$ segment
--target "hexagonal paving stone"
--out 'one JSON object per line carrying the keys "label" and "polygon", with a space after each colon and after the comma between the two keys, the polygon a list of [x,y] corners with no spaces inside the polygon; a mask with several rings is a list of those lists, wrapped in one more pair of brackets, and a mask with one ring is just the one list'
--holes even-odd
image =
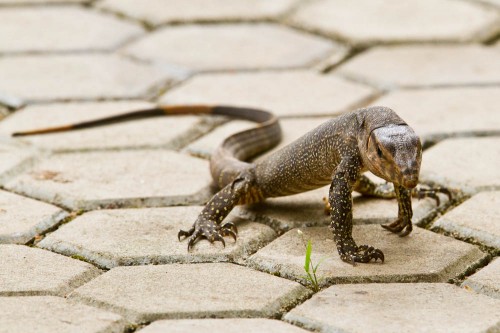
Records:
{"label": "hexagonal paving stone", "polygon": [[464,238],[472,238],[483,244],[500,250],[500,191],[495,192],[485,192],[477,194],[451,211],[447,213],[434,223],[434,226],[459,235]]}
{"label": "hexagonal paving stone", "polygon": [[18,332],[63,333],[79,332],[86,333],[118,333],[124,331],[126,324],[119,315],[104,311],[85,305],[72,303],[63,298],[51,296],[35,296],[31,297],[0,297],[0,332],[7,332],[11,333]]}
{"label": "hexagonal paving stone", "polygon": [[[327,186],[319,189],[285,197],[267,199],[264,203],[241,207],[237,207],[237,211],[240,216],[264,223],[282,232],[287,231],[293,228],[316,226],[328,226],[331,220],[329,215],[325,214],[325,205],[324,198],[328,198],[329,186]],[[398,205],[395,199],[390,200],[365,197],[353,192],[353,222],[356,224],[375,224],[388,223],[394,221],[397,217]],[[429,198],[422,200],[412,199],[413,214],[413,224],[420,225],[427,222],[436,215],[436,201]],[[447,201],[447,197],[439,195],[443,206]]]}
{"label": "hexagonal paving stone", "polygon": [[139,58],[159,61],[194,70],[225,70],[248,69],[283,68],[302,67],[314,63],[334,51],[334,44],[322,38],[292,30],[282,26],[262,23],[253,25],[245,24],[197,25],[170,27],[159,30],[125,48],[125,52]]}
{"label": "hexagonal paving stone", "polygon": [[463,88],[441,88],[410,90],[401,90],[392,92],[374,101],[372,105],[384,105],[393,108],[407,123],[411,125],[424,141],[434,141],[453,136],[478,135],[493,134],[500,135],[500,117],[494,117],[496,109],[500,108],[500,87],[465,87]]}
{"label": "hexagonal paving stone", "polygon": [[73,209],[82,209],[86,210],[99,208],[124,206],[133,207],[183,204],[195,202],[202,202],[210,196],[209,186],[211,182],[207,162],[202,160],[179,154],[174,152],[161,150],[132,150],[128,151],[96,152],[57,154],[43,158],[31,168],[18,176],[6,182],[5,187],[27,195]]}
{"label": "hexagonal paving stone", "polygon": [[278,320],[274,320],[258,318],[237,318],[233,319],[202,319],[164,320],[156,321],[138,332],[143,333],[162,333],[167,331],[171,333],[198,332],[204,331],[209,332],[240,333],[242,332],[249,333],[259,333],[263,332],[270,333],[304,333],[309,332],[300,328],[283,322]]}
{"label": "hexagonal paving stone", "polygon": [[474,295],[452,285],[444,284],[410,283],[412,284],[389,284],[343,285],[333,286],[315,295],[311,299],[294,309],[285,316],[285,320],[316,331],[325,332],[435,332],[477,332],[496,331],[500,325],[500,301],[488,298],[481,295]]}
{"label": "hexagonal paving stone", "polygon": [[272,112],[279,116],[329,116],[355,109],[374,96],[375,91],[369,87],[347,81],[332,75],[320,75],[310,71],[289,71],[282,72],[233,73],[229,74],[209,74],[196,76],[177,88],[175,88],[163,95],[160,101],[167,104],[222,104],[261,108]]}
{"label": "hexagonal paving stone", "polygon": [[[41,52],[70,51],[109,50],[129,39],[142,33],[143,29],[138,25],[124,21],[110,15],[106,15],[83,8],[84,7],[21,7],[3,8],[0,12],[0,39],[2,43],[0,47],[0,53],[17,52]],[[80,28],[84,25],[85,29]]]}
{"label": "hexagonal paving stone", "polygon": [[[211,122],[202,120],[200,117],[188,116],[180,117],[165,117],[150,119],[143,119],[100,127],[61,133],[31,136],[18,139],[46,149],[61,151],[100,149],[112,149],[128,147],[136,148],[158,146],[171,148],[175,149],[185,145],[212,127]],[[64,125],[116,115],[135,110],[153,108],[155,104],[139,101],[125,101],[127,102],[67,103],[29,106],[15,113],[0,123],[0,135],[10,136],[14,132],[39,128],[44,128]],[[43,117],[38,116],[43,113]]]}
{"label": "hexagonal paving stone", "polygon": [[426,45],[413,45],[409,46],[376,47],[354,58],[338,68],[336,72],[362,82],[367,82],[385,88],[392,88],[397,86],[410,87],[435,86],[482,85],[500,83],[500,49],[476,45],[442,45],[438,46]]}
{"label": "hexagonal paving stone", "polygon": [[275,317],[310,294],[309,290],[297,283],[259,272],[238,265],[221,263],[215,264],[193,264],[189,265],[175,264],[159,266],[144,266],[116,267],[76,290],[69,296],[75,299],[120,313],[130,321],[147,322],[159,319],[168,319],[216,317]]}
{"label": "hexagonal paving stone", "polygon": [[36,295],[58,295],[63,296],[83,284],[99,275],[100,271],[93,266],[78,260],[72,259],[40,249],[17,245],[0,245],[0,258],[2,258],[2,268],[0,271],[0,296],[6,296],[17,295],[21,296]]}
{"label": "hexagonal paving stone", "polygon": [[498,278],[500,275],[500,258],[497,258],[491,263],[487,266],[483,268],[478,272],[473,275],[468,277],[462,284],[463,287],[472,289],[477,292],[499,299],[500,299],[500,279]]}
{"label": "hexagonal paving stone", "polygon": [[191,251],[187,251],[187,241],[178,242],[177,235],[180,229],[189,230],[203,207],[171,207],[169,208],[137,209],[103,210],[88,213],[63,226],[40,242],[38,246],[67,255],[77,255],[102,267],[109,268],[122,265],[161,264],[177,262],[185,263],[198,262],[239,261],[268,243],[275,238],[275,233],[270,227],[260,224],[241,220],[231,215],[225,221],[233,221],[238,227],[238,237],[235,243],[231,237],[226,237],[226,247],[220,242],[211,243],[202,239],[194,245]]}
{"label": "hexagonal paving stone", "polygon": [[4,191],[0,191],[0,243],[14,243],[23,244],[32,240],[35,236],[52,228],[68,215],[65,211],[57,207],[45,203],[21,196]]}
{"label": "hexagonal paving stone", "polygon": [[423,155],[423,161],[421,169],[421,181],[426,182],[432,182],[453,188],[458,188],[469,194],[484,190],[500,190],[500,175],[497,167],[500,163],[500,151],[498,148],[500,144],[500,138],[496,137],[487,137],[483,138],[471,138],[449,139],[443,141],[425,151]]}
{"label": "hexagonal paving stone", "polygon": [[303,238],[298,234],[297,230],[291,230],[259,251],[248,259],[248,263],[252,267],[298,281],[303,282],[304,270],[305,243],[309,238],[312,242],[312,260],[317,263],[324,258],[319,267],[317,274],[322,278],[320,285],[328,285],[334,283],[387,282],[434,282],[445,281],[465,272],[470,267],[476,265],[487,256],[475,246],[419,228],[414,228],[411,235],[403,238],[389,232],[377,225],[354,226],[353,237],[358,244],[367,244],[378,248],[385,253],[385,263],[379,263],[359,264],[355,267],[342,261],[338,255],[332,233],[328,227],[322,227],[302,228]]}
{"label": "hexagonal paving stone", "polygon": [[224,0],[192,0],[188,1],[184,0],[176,0],[167,2],[160,0],[143,0],[140,4],[136,1],[132,0],[105,0],[98,3],[97,6],[108,10],[116,11],[125,15],[150,22],[154,24],[185,22],[244,20],[269,19],[285,14],[297,0],[276,0],[272,1],[262,0],[232,0],[230,4]]}
{"label": "hexagonal paving stone", "polygon": [[81,55],[34,56],[32,55],[0,58],[0,71],[2,75],[0,79],[0,89],[3,93],[0,98],[17,98],[26,102],[77,99],[129,98],[137,98],[145,94],[150,87],[161,82],[165,82],[174,79],[174,74],[165,67],[148,65],[132,61],[116,55],[89,54]]}
{"label": "hexagonal paving stone", "polygon": [[350,43],[363,45],[379,43],[398,42],[433,41],[474,41],[486,39],[495,33],[498,24],[499,16],[496,12],[482,8],[466,2],[459,2],[448,0],[412,0],[401,2],[396,2],[388,0],[365,0],[353,2],[346,0],[328,0],[311,2],[300,8],[292,17],[293,22],[301,26],[345,39]]}

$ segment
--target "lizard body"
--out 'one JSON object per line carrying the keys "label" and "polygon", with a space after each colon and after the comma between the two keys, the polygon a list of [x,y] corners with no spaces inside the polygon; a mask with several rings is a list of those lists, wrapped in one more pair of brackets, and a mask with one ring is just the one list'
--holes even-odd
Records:
{"label": "lizard body", "polygon": [[[236,227],[230,223],[223,224],[223,220],[236,205],[260,202],[266,198],[290,195],[314,189],[330,184],[329,196],[331,227],[340,257],[347,262],[367,262],[384,258],[383,252],[368,245],[358,246],[352,237],[352,190],[364,194],[392,198],[396,197],[398,201],[398,219],[384,228],[404,236],[412,232],[412,219],[411,197],[418,182],[422,150],[420,140],[413,130],[391,109],[384,107],[373,107],[361,109],[333,118],[285,147],[274,152],[261,161],[252,163],[247,160],[277,145],[281,138],[281,131],[277,117],[268,112],[254,109],[222,106],[169,106],[139,111],[88,122],[55,128],[15,133],[14,136],[38,134],[99,126],[115,122],[163,115],[186,114],[215,114],[257,121],[259,126],[233,135],[225,139],[212,155],[210,162],[211,175],[220,189],[207,203],[190,230],[179,230],[179,237],[189,238],[188,251],[201,236],[212,242],[217,240],[225,244],[223,236],[231,236],[236,240]],[[366,170],[394,184],[394,190],[383,190],[363,175]],[[437,198],[433,190],[423,194]]]}

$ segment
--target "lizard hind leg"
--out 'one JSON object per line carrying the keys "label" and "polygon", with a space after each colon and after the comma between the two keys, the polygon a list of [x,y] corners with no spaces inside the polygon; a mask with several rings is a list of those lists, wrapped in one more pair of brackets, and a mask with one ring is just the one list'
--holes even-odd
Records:
{"label": "lizard hind leg", "polygon": [[236,242],[237,234],[237,228],[232,222],[222,223],[224,219],[246,194],[251,188],[253,181],[253,176],[244,173],[239,176],[231,183],[226,186],[212,197],[206,205],[190,229],[186,231],[181,229],[178,234],[179,241],[182,237],[189,238],[188,245],[188,252],[199,239],[204,238],[211,242],[220,241],[225,248],[224,236],[231,236]]}

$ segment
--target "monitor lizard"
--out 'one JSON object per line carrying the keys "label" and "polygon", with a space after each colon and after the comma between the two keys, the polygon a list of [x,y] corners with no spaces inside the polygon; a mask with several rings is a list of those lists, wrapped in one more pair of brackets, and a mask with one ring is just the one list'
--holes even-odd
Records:
{"label": "monitor lizard", "polygon": [[[281,128],[277,117],[265,110],[227,106],[182,105],[178,106],[162,106],[65,126],[13,133],[13,137],[58,132],[100,126],[123,121],[168,115],[195,114],[220,115],[250,120],[258,123],[257,127],[234,134],[226,138],[210,157],[210,169],[213,179],[220,189],[207,203],[190,229],[179,231],[178,238],[188,238],[188,251],[202,237],[212,242],[221,241],[225,247],[224,236],[232,236],[236,242],[237,227],[230,222],[223,223],[224,219],[236,205],[256,203],[271,197],[285,196],[303,192],[330,184],[328,201],[331,220],[330,226],[339,255],[342,260],[353,264],[357,262],[384,261],[384,255],[382,251],[369,245],[357,245],[352,236],[352,190],[365,195],[398,199],[398,217],[394,222],[381,226],[390,231],[406,237],[412,230],[412,214],[411,196],[432,197],[439,201],[437,193],[441,192],[451,197],[451,192],[444,188],[427,189],[417,188],[422,154],[422,145],[414,130],[392,110],[386,107],[378,106],[363,108],[338,116],[324,123],[290,144],[255,163],[246,161],[276,146],[281,141]],[[394,185],[376,184],[364,175],[366,170]]]}

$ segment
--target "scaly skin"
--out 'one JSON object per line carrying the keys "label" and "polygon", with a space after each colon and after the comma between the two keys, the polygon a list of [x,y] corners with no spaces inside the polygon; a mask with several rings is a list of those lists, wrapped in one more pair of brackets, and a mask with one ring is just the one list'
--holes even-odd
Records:
{"label": "scaly skin", "polygon": [[[231,223],[223,224],[224,219],[236,205],[260,202],[266,198],[290,195],[310,190],[331,184],[328,198],[331,221],[330,225],[341,260],[351,263],[384,260],[383,252],[369,245],[357,245],[352,236],[352,190],[367,195],[398,199],[398,220],[383,227],[404,237],[412,231],[412,217],[411,196],[423,197],[428,196],[438,199],[436,192],[450,193],[445,189],[416,190],[420,169],[422,150],[420,140],[413,130],[393,111],[384,107],[373,107],[362,109],[331,119],[289,145],[273,153],[258,163],[243,162],[277,145],[281,138],[281,132],[277,118],[265,111],[233,107],[175,106],[142,111],[145,116],[184,114],[217,114],[259,121],[260,126],[228,137],[212,156],[210,166],[212,177],[221,190],[210,199],[190,230],[180,230],[178,236],[188,238],[188,251],[201,237],[211,241],[221,241],[225,245],[224,236],[231,236],[236,239],[237,228]],[[90,122],[48,129],[17,133],[16,136],[46,133],[98,126],[117,121],[141,118],[140,112],[132,112],[127,114]],[[393,188],[383,185],[376,185],[363,175],[367,170],[393,184]]]}

